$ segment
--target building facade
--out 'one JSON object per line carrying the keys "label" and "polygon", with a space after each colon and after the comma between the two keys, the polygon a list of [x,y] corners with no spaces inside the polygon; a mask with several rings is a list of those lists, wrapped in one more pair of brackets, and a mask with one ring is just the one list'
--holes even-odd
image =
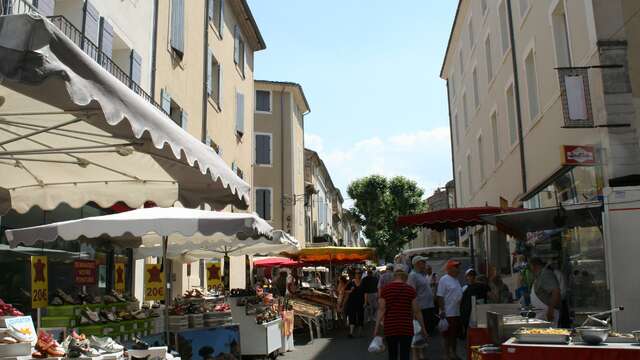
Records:
{"label": "building facade", "polygon": [[253,177],[254,181],[254,201],[255,211],[275,228],[284,230],[300,241],[303,247],[305,238],[304,175],[304,117],[311,111],[300,84],[286,82],[262,81],[255,81],[255,116],[254,124],[255,136]]}
{"label": "building facade", "polygon": [[[409,243],[408,248],[417,248],[437,246],[458,245],[458,234],[457,230],[449,229],[442,232],[423,227],[417,229],[417,237]],[[434,189],[434,193],[425,200],[427,211],[433,211],[442,210],[455,207],[455,186],[454,181],[448,181],[445,187]]]}

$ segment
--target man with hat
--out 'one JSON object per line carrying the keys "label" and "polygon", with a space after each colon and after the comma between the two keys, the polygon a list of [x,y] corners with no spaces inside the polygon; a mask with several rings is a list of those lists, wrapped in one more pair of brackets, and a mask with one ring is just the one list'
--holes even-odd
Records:
{"label": "man with hat", "polygon": [[463,294],[460,309],[462,325],[462,328],[465,332],[469,325],[473,301],[474,297],[476,302],[482,304],[486,303],[490,288],[487,284],[477,281],[477,274],[475,269],[470,268],[465,271],[465,277],[467,284],[463,288]]}
{"label": "man with hat", "polygon": [[417,301],[422,313],[423,319],[427,328],[427,333],[431,336],[433,336],[437,324],[433,292],[430,281],[426,273],[427,265],[426,263],[427,257],[418,255],[412,258],[413,271],[409,275],[407,283],[415,289],[417,294]]}
{"label": "man with hat", "polygon": [[446,318],[449,327],[442,334],[444,338],[446,355],[448,359],[459,359],[456,353],[457,339],[460,334],[461,327],[460,310],[460,305],[463,293],[461,285],[457,278],[460,271],[460,262],[452,259],[447,261],[445,268],[446,273],[439,281],[436,294],[438,306],[440,310],[440,318]]}

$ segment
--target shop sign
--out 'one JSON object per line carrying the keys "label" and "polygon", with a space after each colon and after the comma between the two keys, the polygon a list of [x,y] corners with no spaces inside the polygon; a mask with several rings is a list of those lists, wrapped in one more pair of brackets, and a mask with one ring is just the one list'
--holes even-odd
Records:
{"label": "shop sign", "polygon": [[165,277],[160,264],[145,264],[145,278],[144,301],[159,301],[165,299]]}
{"label": "shop sign", "polygon": [[74,267],[75,285],[96,285],[96,268],[97,266],[96,261],[88,260],[75,260],[74,263]]}
{"label": "shop sign", "polygon": [[46,308],[48,304],[48,267],[47,256],[31,256],[31,288],[32,308]]}
{"label": "shop sign", "polygon": [[582,145],[563,145],[562,148],[562,161],[563,165],[592,165],[596,164],[596,151],[594,146]]}
{"label": "shop sign", "polygon": [[125,291],[125,264],[123,263],[116,263],[115,265],[114,280],[114,288],[118,293],[123,294]]}
{"label": "shop sign", "polygon": [[590,95],[589,74],[587,68],[559,68],[558,73],[565,127],[593,127],[594,125]]}
{"label": "shop sign", "polygon": [[220,262],[207,262],[206,264],[207,284],[207,288],[212,288],[218,286],[222,284],[221,271],[221,266]]}

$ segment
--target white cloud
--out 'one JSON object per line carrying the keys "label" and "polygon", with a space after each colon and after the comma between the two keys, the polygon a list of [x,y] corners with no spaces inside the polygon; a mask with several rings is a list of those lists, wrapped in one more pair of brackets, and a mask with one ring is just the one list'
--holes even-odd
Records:
{"label": "white cloud", "polygon": [[[416,181],[425,191],[425,195],[430,195],[437,187],[442,186],[452,178],[449,128],[434,128],[410,133],[390,134],[386,137],[375,137],[359,140],[348,146],[337,148],[328,148],[320,136],[313,134],[305,134],[306,146],[317,151],[327,166],[334,182],[342,191],[345,198],[347,185],[355,179],[374,174],[389,176],[401,175]],[[352,204],[349,200],[345,204]]]}

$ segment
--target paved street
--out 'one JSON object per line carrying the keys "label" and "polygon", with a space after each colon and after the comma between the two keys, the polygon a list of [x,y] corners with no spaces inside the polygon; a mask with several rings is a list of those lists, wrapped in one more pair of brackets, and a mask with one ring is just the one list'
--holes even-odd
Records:
{"label": "paved street", "polygon": [[[310,359],[319,360],[329,360],[346,359],[351,358],[355,360],[378,360],[387,358],[387,354],[371,354],[366,350],[371,339],[370,335],[372,331],[372,327],[368,327],[365,332],[366,335],[352,339],[348,339],[346,330],[341,329],[333,332],[322,338],[313,340],[313,343],[309,344],[309,337],[307,332],[296,333],[295,342],[296,350],[285,354],[281,359],[288,360],[306,360]],[[433,360],[438,360],[443,359],[442,352],[441,338],[437,337],[431,341],[426,353],[426,359]],[[459,356],[463,358],[463,346],[459,344]]]}

